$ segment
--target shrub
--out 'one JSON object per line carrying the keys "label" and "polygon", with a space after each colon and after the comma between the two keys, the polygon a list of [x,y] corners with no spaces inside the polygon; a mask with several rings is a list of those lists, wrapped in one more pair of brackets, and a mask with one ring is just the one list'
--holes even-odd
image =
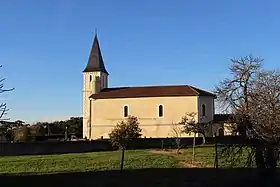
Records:
{"label": "shrub", "polygon": [[133,116],[129,116],[126,120],[120,121],[117,124],[109,135],[110,140],[113,146],[116,146],[120,148],[124,148],[125,149],[128,143],[132,141],[134,139],[141,137],[141,131],[142,131],[139,126],[138,118]]}
{"label": "shrub", "polygon": [[121,162],[121,171],[123,170],[124,160],[124,155],[127,144],[137,138],[141,137],[141,131],[142,131],[139,127],[139,125],[138,118],[133,116],[127,116],[129,117],[125,120],[121,121],[120,120],[109,135],[110,139],[111,142],[113,146],[116,146],[122,149]]}

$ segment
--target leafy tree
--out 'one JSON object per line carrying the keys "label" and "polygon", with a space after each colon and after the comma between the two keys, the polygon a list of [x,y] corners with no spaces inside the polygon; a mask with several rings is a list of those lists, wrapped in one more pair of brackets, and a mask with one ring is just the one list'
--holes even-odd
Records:
{"label": "leafy tree", "polygon": [[193,134],[193,157],[192,161],[194,162],[195,161],[195,157],[196,135],[200,134],[203,138],[203,143],[205,143],[205,131],[207,128],[208,124],[206,123],[198,123],[196,120],[196,113],[192,112],[190,113],[186,113],[185,116],[184,115],[179,123],[179,124],[183,126],[183,132],[187,134],[191,135],[192,132]]}
{"label": "leafy tree", "polygon": [[22,126],[13,130],[14,132],[13,131],[14,135],[14,142],[26,142],[30,139],[28,139],[30,134],[30,131],[28,126]]}
{"label": "leafy tree", "polygon": [[139,125],[138,118],[133,116],[128,116],[127,120],[119,121],[117,124],[113,129],[111,133],[109,133],[109,137],[111,142],[113,146],[115,146],[119,147],[122,151],[121,162],[121,170],[123,170],[124,158],[124,156],[125,150],[128,144],[135,139],[141,137],[141,131],[142,131],[139,127]]}
{"label": "leafy tree", "polygon": [[9,128],[7,128],[5,132],[5,136],[8,141],[10,142],[14,140],[14,133],[13,129]]}
{"label": "leafy tree", "polygon": [[[46,122],[38,122],[34,125],[37,125],[41,127],[39,128],[43,127],[44,131],[44,135],[50,135],[50,123]],[[41,130],[40,128],[40,132],[43,132],[42,128]]]}
{"label": "leafy tree", "polygon": [[43,125],[39,123],[29,126],[30,135],[35,136],[45,136],[45,129]]}
{"label": "leafy tree", "polygon": [[71,117],[70,119],[66,121],[66,123],[68,126],[68,132],[71,133],[82,134],[82,130],[83,122],[82,117]]}
{"label": "leafy tree", "polygon": [[44,127],[45,127],[49,135],[50,134],[63,134],[65,133],[66,125],[67,127],[68,133],[75,134],[82,134],[82,127],[83,123],[82,121],[82,117],[71,117],[70,119],[63,121],[45,122],[43,122]]}
{"label": "leafy tree", "polygon": [[21,120],[17,120],[14,122],[14,126],[19,127],[23,126],[25,123],[25,122]]}

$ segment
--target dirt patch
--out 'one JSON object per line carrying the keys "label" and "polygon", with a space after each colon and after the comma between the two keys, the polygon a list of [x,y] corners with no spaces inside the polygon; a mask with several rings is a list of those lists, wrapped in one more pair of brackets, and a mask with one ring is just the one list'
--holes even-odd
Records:
{"label": "dirt patch", "polygon": [[198,161],[194,162],[188,162],[182,161],[178,163],[185,168],[210,168],[214,167],[210,165],[204,165],[203,162],[196,162]]}
{"label": "dirt patch", "polygon": [[174,154],[172,155],[177,154],[177,150],[150,150],[151,153],[162,154],[169,154],[167,155]]}
{"label": "dirt patch", "polygon": [[165,155],[169,155],[174,157],[179,161],[179,165],[183,168],[213,168],[213,166],[211,165],[206,165],[206,163],[199,161],[192,162],[191,159],[192,161],[191,157],[186,157],[188,156],[184,155],[184,150],[180,150],[181,154],[177,154],[177,150],[172,149],[174,150],[166,149],[168,150],[163,150],[157,149],[159,150],[150,150],[151,153]]}
{"label": "dirt patch", "polygon": [[200,168],[203,163],[201,162],[185,162],[181,161],[180,164],[181,165],[188,168]]}

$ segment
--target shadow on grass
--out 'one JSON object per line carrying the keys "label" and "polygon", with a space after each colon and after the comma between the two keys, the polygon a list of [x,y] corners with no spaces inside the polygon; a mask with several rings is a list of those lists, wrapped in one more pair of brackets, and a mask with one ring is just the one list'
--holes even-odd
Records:
{"label": "shadow on grass", "polygon": [[232,186],[245,187],[252,186],[280,186],[280,184],[277,180],[280,172],[277,170],[277,175],[275,180],[267,174],[266,178],[254,169],[196,169],[192,168],[188,169],[183,168],[181,169],[175,168],[177,169],[166,168],[168,169],[144,169],[117,171],[84,172],[66,173],[43,175],[35,175],[31,174],[18,176],[12,175],[0,175],[1,186],[18,186],[16,185],[25,186],[62,186],[60,187],[75,186],[79,187],[84,186],[92,186],[96,187],[107,186],[138,186],[145,187],[149,186],[158,187],[164,187],[168,186],[172,187],[191,186],[208,186],[221,186],[225,187]]}

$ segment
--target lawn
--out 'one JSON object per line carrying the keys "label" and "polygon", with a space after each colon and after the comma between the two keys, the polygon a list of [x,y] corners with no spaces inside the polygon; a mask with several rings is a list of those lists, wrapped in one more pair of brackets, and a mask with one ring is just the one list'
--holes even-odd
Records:
{"label": "lawn", "polygon": [[[69,154],[53,155],[31,156],[22,156],[0,157],[0,173],[21,174],[35,173],[38,174],[54,173],[73,172],[98,171],[111,170],[117,170],[120,166],[120,151],[114,151],[112,152],[99,152],[89,153]],[[126,151],[124,168],[127,169],[156,168],[171,168],[194,167],[191,163],[192,155],[192,148],[188,149],[182,150],[182,154],[177,154],[173,151],[140,150],[130,150]],[[212,148],[196,148],[196,163],[195,167],[213,167],[214,153]]]}
{"label": "lawn", "polygon": [[[256,170],[249,169],[245,170],[235,169],[213,169],[214,157],[214,148],[210,147],[196,148],[196,162],[192,164],[192,149],[183,149],[180,154],[176,154],[175,150],[171,151],[151,150],[132,150],[126,151],[125,159],[124,172],[119,172],[120,162],[120,151],[71,154],[32,156],[24,156],[0,157],[0,174],[1,186],[14,186],[15,184],[32,185],[44,184],[46,186],[156,186],[206,186],[242,186],[241,183],[245,186],[262,183],[262,179],[258,177]],[[226,167],[225,164],[221,162],[222,167]],[[265,183],[260,186],[267,186]]]}

